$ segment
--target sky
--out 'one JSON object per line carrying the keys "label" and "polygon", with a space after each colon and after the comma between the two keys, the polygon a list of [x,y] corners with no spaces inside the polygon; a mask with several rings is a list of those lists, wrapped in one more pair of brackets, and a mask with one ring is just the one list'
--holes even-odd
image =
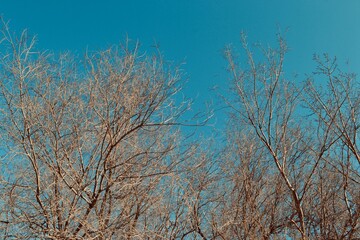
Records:
{"label": "sky", "polygon": [[[152,47],[156,41],[166,59],[180,65],[186,73],[184,77],[187,82],[182,94],[195,100],[194,109],[203,109],[206,102],[216,101],[217,95],[210,89],[217,88],[221,91],[228,88],[230,75],[226,71],[227,64],[223,56],[224,47],[231,44],[240,48],[240,31],[247,32],[249,42],[274,43],[278,31],[284,32],[288,28],[285,35],[290,51],[285,61],[285,71],[289,74],[299,74],[297,82],[305,79],[305,73],[311,73],[315,68],[312,58],[314,53],[328,53],[333,56],[337,56],[341,62],[349,61],[349,68],[356,73],[360,68],[360,0],[216,0],[104,0],[100,1],[90,0],[64,0],[60,1],[50,0],[0,0],[0,13],[6,20],[10,20],[11,29],[19,32],[25,28],[38,39],[38,48],[55,52],[71,51],[82,55],[86,49],[99,50],[123,42],[127,36],[131,39],[140,41],[143,51]],[[224,122],[224,111],[218,111],[214,117],[219,128]]]}

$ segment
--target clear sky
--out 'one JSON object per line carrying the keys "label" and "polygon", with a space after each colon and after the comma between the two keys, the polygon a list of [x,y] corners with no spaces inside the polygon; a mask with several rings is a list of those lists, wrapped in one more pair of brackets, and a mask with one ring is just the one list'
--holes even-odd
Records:
{"label": "clear sky", "polygon": [[[273,42],[278,28],[289,28],[286,38],[291,49],[285,66],[288,73],[308,73],[314,70],[314,65],[311,59],[313,54],[326,52],[339,57],[341,61],[349,60],[351,69],[357,72],[360,68],[360,0],[194,0],[104,0],[100,1],[90,0],[0,0],[0,12],[6,19],[11,21],[10,27],[17,31],[28,28],[31,34],[36,34],[38,38],[38,48],[48,49],[56,52],[70,50],[81,54],[85,49],[98,50],[123,41],[127,35],[132,39],[139,39],[145,52],[156,40],[166,59],[179,63],[186,63],[183,67],[187,75],[188,82],[183,94],[196,100],[195,108],[212,99],[214,95],[209,89],[216,85],[222,88],[227,88],[228,76],[225,71],[226,65],[222,53],[225,46],[230,43],[239,44],[239,35],[242,30],[248,34],[250,41],[266,43]],[[304,79],[300,74],[299,81]]]}

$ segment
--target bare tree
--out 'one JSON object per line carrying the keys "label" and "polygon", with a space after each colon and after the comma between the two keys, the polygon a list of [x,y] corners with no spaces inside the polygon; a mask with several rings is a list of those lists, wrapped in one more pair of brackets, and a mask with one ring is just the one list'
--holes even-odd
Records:
{"label": "bare tree", "polygon": [[2,33],[0,67],[0,152],[1,156],[0,195],[0,234],[3,239],[235,239],[360,239],[360,176],[359,139],[360,87],[355,75],[341,72],[335,60],[326,55],[322,58],[315,56],[317,71],[303,84],[292,82],[284,71],[284,62],[288,48],[283,38],[279,35],[277,48],[257,46],[254,53],[242,34],[245,64],[239,63],[232,49],[227,49],[226,54],[233,80],[234,99],[227,101],[232,110],[228,124],[225,144],[212,139],[185,141],[181,129],[180,119],[189,107],[189,103],[176,95],[181,88],[181,72],[165,62],[158,52],[148,55],[139,53],[139,46],[128,41],[123,45],[99,52],[88,52],[83,60],[64,54],[57,56],[36,50],[34,39],[30,39],[25,31],[19,37],[11,34],[5,22]]}
{"label": "bare tree", "polygon": [[166,66],[159,54],[148,57],[139,54],[137,44],[132,48],[127,44],[96,53],[88,53],[84,61],[79,61],[68,55],[57,57],[34,49],[35,39],[29,39],[26,31],[18,38],[12,35],[5,24],[3,31],[1,65],[1,116],[0,125],[2,142],[1,147],[2,158],[0,230],[3,238],[30,239],[36,238],[57,239],[141,239],[155,236],[162,231],[153,224],[160,215],[170,214],[169,209],[159,208],[159,203],[164,201],[164,189],[183,157],[177,154],[179,138],[178,130],[175,126],[179,117],[188,107],[187,102],[175,103],[174,95],[178,92],[180,76],[178,71]]}
{"label": "bare tree", "polygon": [[[260,44],[257,48],[263,57],[263,61],[257,61],[254,54],[246,41],[246,37],[242,34],[242,45],[247,58],[245,67],[240,68],[231,49],[227,50],[226,54],[234,80],[234,91],[238,97],[238,101],[229,104],[234,110],[236,116],[240,117],[243,129],[247,129],[249,135],[253,135],[260,142],[267,152],[262,158],[272,161],[277,170],[265,178],[273,182],[273,189],[282,184],[286,187],[286,194],[278,201],[283,211],[289,207],[290,211],[285,211],[287,221],[280,224],[280,232],[285,233],[294,238],[309,239],[315,238],[326,239],[352,239],[359,234],[358,218],[359,200],[359,164],[358,157],[359,153],[357,132],[359,124],[359,101],[358,82],[354,81],[354,75],[342,73],[334,75],[336,64],[328,58],[323,61],[316,57],[319,72],[328,79],[328,85],[323,92],[314,84],[308,82],[303,86],[297,85],[286,79],[283,67],[285,56],[288,49],[282,37],[278,37],[279,48],[263,48]],[[276,173],[280,177],[281,183],[277,182]],[[247,224],[252,221],[249,217]],[[247,174],[242,172],[243,178]],[[258,172],[264,167],[260,166]]]}
{"label": "bare tree", "polygon": [[359,93],[359,83],[354,74],[345,73],[340,70],[337,63],[336,58],[331,58],[325,53],[323,57],[315,56],[314,59],[318,65],[317,70],[312,77],[307,82],[305,101],[309,111],[317,121],[317,136],[322,143],[322,148],[326,149],[327,153],[321,156],[323,162],[321,168],[317,182],[319,190],[318,194],[314,193],[315,196],[319,195],[317,207],[318,211],[315,218],[320,224],[319,233],[327,238],[344,239],[352,239],[359,236],[359,215],[360,195],[359,191],[360,183],[359,139],[358,135],[359,129],[360,104]]}
{"label": "bare tree", "polygon": [[[222,163],[222,174],[224,177],[224,186],[225,192],[221,208],[221,212],[216,219],[218,223],[218,231],[221,232],[222,239],[272,239],[274,236],[279,237],[287,225],[287,221],[286,216],[289,209],[282,200],[286,194],[286,188],[281,179],[278,175],[273,174],[275,170],[267,159],[265,150],[257,140],[251,134],[242,132],[241,130],[233,131],[239,127],[233,125],[230,129],[228,146],[225,150],[224,159]],[[237,123],[242,122],[237,117]]]}

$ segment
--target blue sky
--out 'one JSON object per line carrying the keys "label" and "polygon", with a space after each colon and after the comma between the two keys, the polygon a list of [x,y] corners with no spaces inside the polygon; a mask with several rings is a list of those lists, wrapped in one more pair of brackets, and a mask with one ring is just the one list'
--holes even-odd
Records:
{"label": "blue sky", "polygon": [[[215,96],[209,89],[216,85],[226,90],[228,83],[228,77],[222,51],[226,45],[232,43],[239,46],[239,35],[242,30],[249,34],[249,41],[267,43],[274,42],[278,26],[282,29],[289,28],[286,38],[291,50],[286,60],[285,69],[289,74],[300,73],[298,81],[304,80],[302,73],[308,73],[314,70],[314,64],[311,59],[313,54],[326,52],[339,57],[340,61],[349,60],[351,71],[357,71],[360,67],[360,0],[260,0],[148,0],[104,0],[100,1],[86,0],[0,0],[0,12],[6,19],[11,21],[11,29],[19,31],[27,27],[31,34],[37,34],[39,48],[58,52],[70,50],[81,54],[87,49],[98,50],[123,41],[127,35],[132,39],[139,40],[144,51],[152,46],[155,40],[166,58],[179,64],[184,63],[183,68],[186,73],[187,83],[183,93],[196,101],[194,108],[202,108],[204,102],[211,101]],[[218,118],[222,118],[220,112]]]}

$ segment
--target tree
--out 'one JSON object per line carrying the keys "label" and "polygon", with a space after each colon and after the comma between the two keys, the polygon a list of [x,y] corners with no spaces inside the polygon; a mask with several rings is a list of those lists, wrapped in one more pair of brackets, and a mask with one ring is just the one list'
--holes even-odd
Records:
{"label": "tree", "polygon": [[237,126],[231,125],[228,140],[228,145],[225,150],[224,159],[222,166],[222,173],[225,183],[225,192],[221,208],[221,212],[214,221],[218,222],[218,227],[217,231],[221,232],[222,239],[270,239],[274,236],[278,236],[286,229],[287,223],[286,214],[289,209],[287,205],[282,201],[286,194],[285,187],[280,177],[273,173],[275,170],[266,158],[267,153],[256,138],[250,134],[246,134]]}
{"label": "tree", "polygon": [[232,48],[226,50],[234,96],[226,101],[231,110],[224,143],[213,138],[188,142],[182,131],[183,117],[190,103],[177,96],[182,84],[180,71],[165,62],[158,52],[148,55],[139,53],[139,45],[128,41],[123,45],[98,52],[88,52],[83,60],[64,54],[58,56],[36,50],[34,39],[30,39],[25,30],[19,38],[11,33],[5,23],[0,48],[0,150],[1,158],[0,193],[0,236],[5,239],[214,239],[360,239],[360,168],[359,151],[360,87],[355,75],[340,71],[335,58],[314,56],[318,69],[303,83],[295,83],[285,72],[284,63],[288,49],[284,39],[278,35],[278,48],[257,46],[254,50],[241,35],[246,64],[240,64]]}
{"label": "tree", "polygon": [[[226,50],[226,55],[234,81],[234,91],[238,97],[236,101],[230,104],[235,113],[234,122],[241,123],[243,129],[248,129],[248,135],[254,136],[267,152],[262,158],[264,162],[271,161],[276,168],[267,178],[267,182],[272,179],[273,185],[272,189],[276,189],[280,184],[286,188],[285,194],[278,201],[285,215],[286,221],[280,224],[280,233],[288,232],[289,236],[294,238],[309,239],[317,238],[324,239],[352,239],[359,236],[359,173],[358,148],[359,140],[358,136],[359,116],[359,84],[355,79],[353,74],[347,74],[340,71],[336,74],[336,61],[331,60],[326,54],[324,61],[319,58],[315,59],[318,65],[318,73],[326,77],[329,85],[321,92],[320,87],[309,81],[302,86],[287,79],[283,65],[288,48],[282,36],[278,37],[278,48],[265,48],[258,46],[264,60],[257,61],[246,40],[246,36],[242,34],[242,45],[247,59],[245,67],[240,67],[231,49]],[[282,182],[277,182],[277,174]],[[264,209],[256,205],[257,210]],[[312,77],[319,78],[318,74]],[[244,168],[247,164],[239,166]],[[269,189],[268,193],[274,191]]]}
{"label": "tree", "polygon": [[[316,118],[317,124],[317,137],[321,139],[322,147],[327,153],[322,155],[321,171],[317,180],[319,185],[318,199],[319,203],[317,204],[315,218],[320,225],[320,234],[327,238],[343,238],[351,239],[359,236],[359,215],[360,195],[358,190],[360,185],[359,136],[358,138],[360,115],[359,82],[354,74],[343,72],[339,69],[336,58],[331,58],[326,53],[322,58],[315,55],[314,58],[318,65],[317,70],[312,78],[307,81],[305,100],[309,111]],[[315,83],[314,78],[323,78],[328,86],[324,87]]]}
{"label": "tree", "polygon": [[114,47],[98,53],[88,53],[84,61],[79,61],[68,55],[54,56],[34,49],[35,39],[29,39],[26,31],[18,38],[12,35],[5,24],[3,31],[1,65],[1,116],[0,125],[2,142],[1,147],[2,158],[0,230],[3,238],[27,239],[31,238],[62,239],[111,239],[154,238],[161,235],[161,226],[155,224],[159,218],[171,213],[169,209],[158,208],[166,196],[163,190],[184,156],[177,155],[180,135],[177,126],[177,120],[188,107],[186,101],[176,105],[174,96],[180,88],[180,75],[178,71],[166,65],[159,54],[147,57],[138,53],[138,44],[131,48],[129,42],[120,47]]}

